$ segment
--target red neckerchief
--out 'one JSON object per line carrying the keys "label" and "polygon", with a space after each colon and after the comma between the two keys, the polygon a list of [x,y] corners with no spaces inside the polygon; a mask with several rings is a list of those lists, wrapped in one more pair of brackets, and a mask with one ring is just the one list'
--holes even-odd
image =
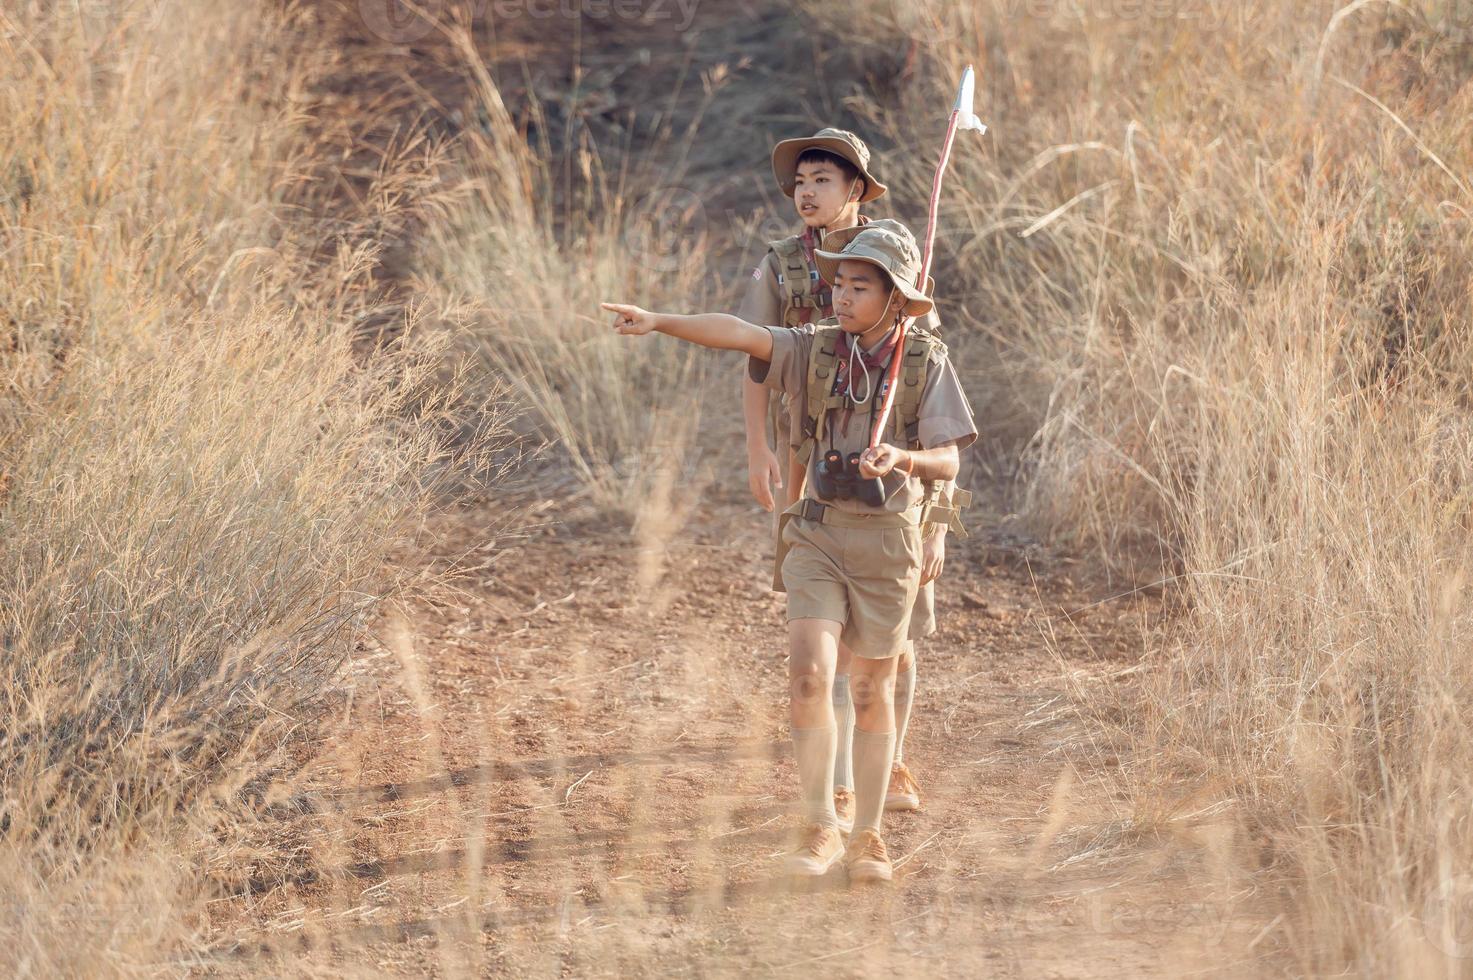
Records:
{"label": "red neckerchief", "polygon": [[[901,332],[893,326],[884,339],[872,350],[867,352],[860,348],[858,358],[869,371],[870,386],[869,399],[866,406],[872,413],[876,404],[883,399],[887,382],[885,369],[895,352]],[[847,396],[853,394],[848,374],[851,352],[858,344],[856,336],[841,331],[835,347],[835,378],[831,394],[843,393]],[[855,407],[851,397],[840,414],[837,423],[842,433],[847,436],[848,426]]]}
{"label": "red neckerchief", "polygon": [[[817,268],[815,252],[819,244],[815,231],[812,227],[806,226],[799,237],[810,273]],[[817,294],[826,286],[821,277],[814,279],[810,274],[810,293]]]}
{"label": "red neckerchief", "polygon": [[[815,253],[820,244],[813,228],[805,226],[804,230],[800,236],[800,241],[810,275],[810,295],[821,295],[832,290],[830,285],[819,276],[815,278],[811,273],[818,268]],[[831,301],[823,305],[819,312],[819,319],[830,318],[834,316]],[[813,322],[813,309],[802,308],[801,313],[804,323]],[[864,215],[858,215],[858,224],[861,226],[868,223],[870,219]]]}
{"label": "red neckerchief", "polygon": [[[815,251],[818,246],[817,237],[813,228],[805,226],[804,230],[800,236],[800,241],[810,278],[810,295],[821,295],[828,287],[821,276],[816,277],[812,274],[817,268]],[[800,316],[803,323],[813,322],[815,318],[813,308],[800,308]],[[833,315],[830,301],[819,310],[820,319]]]}

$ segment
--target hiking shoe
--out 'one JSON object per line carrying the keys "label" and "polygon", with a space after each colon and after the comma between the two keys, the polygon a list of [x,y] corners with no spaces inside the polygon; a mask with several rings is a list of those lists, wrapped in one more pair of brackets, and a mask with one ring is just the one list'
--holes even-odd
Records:
{"label": "hiking shoe", "polygon": [[852,833],[855,816],[855,797],[853,791],[846,787],[839,787],[835,789],[834,804],[839,830],[844,834]]}
{"label": "hiking shoe", "polygon": [[895,762],[892,767],[884,808],[887,811],[916,811],[920,809],[919,785],[903,762]]}
{"label": "hiking shoe", "polygon": [[876,831],[866,828],[853,833],[845,855],[845,860],[851,882],[887,882],[893,878],[893,867],[884,842]]}
{"label": "hiking shoe", "polygon": [[802,876],[822,876],[837,862],[845,851],[837,828],[817,823],[812,823],[805,826],[799,847],[785,855],[785,866],[790,874]]}

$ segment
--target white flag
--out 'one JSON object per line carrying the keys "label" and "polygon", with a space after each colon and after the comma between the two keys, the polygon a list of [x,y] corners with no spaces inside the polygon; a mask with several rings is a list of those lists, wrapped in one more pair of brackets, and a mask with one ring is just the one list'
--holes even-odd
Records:
{"label": "white flag", "polygon": [[974,114],[973,107],[975,82],[973,67],[969,64],[964,72],[954,108],[958,115],[958,130],[975,130],[981,133],[985,133],[988,127]]}

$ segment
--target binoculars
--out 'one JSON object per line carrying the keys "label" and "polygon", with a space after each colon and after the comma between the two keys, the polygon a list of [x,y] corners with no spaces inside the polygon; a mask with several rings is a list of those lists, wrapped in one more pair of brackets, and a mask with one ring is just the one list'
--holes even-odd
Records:
{"label": "binoculars", "polygon": [[878,508],[883,506],[887,495],[882,481],[879,477],[866,479],[859,475],[860,456],[858,452],[850,453],[846,459],[838,450],[830,449],[819,461],[815,468],[817,495],[823,500],[856,499],[868,506]]}

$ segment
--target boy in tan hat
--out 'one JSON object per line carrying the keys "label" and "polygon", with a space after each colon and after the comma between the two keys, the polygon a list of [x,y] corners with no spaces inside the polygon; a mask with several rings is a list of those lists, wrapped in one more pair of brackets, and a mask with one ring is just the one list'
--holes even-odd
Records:
{"label": "boy in tan hat", "polygon": [[[977,437],[971,412],[943,345],[924,334],[907,335],[905,349],[897,349],[899,319],[923,315],[935,305],[915,284],[921,260],[912,235],[898,224],[893,228],[858,228],[841,236],[842,251],[815,250],[821,277],[832,286],[835,321],[789,328],[757,325],[725,314],[669,315],[606,302],[618,332],[631,335],[659,332],[712,348],[747,352],[751,378],[789,396],[790,424],[806,434],[806,492],[783,516],[781,536],[788,549],[781,569],[788,595],[790,719],[806,820],[801,845],[786,857],[791,872],[821,875],[843,857],[853,880],[889,880],[893,870],[880,830],[896,737],[892,688],[920,585],[923,526],[933,519],[923,481],[950,481],[956,476],[959,452]],[[851,674],[857,718],[854,736],[855,826],[846,850],[834,808],[834,759],[839,738],[830,695],[841,643],[852,652]],[[894,414],[897,439],[869,447],[871,426],[881,400],[886,364],[900,356],[903,406]],[[811,406],[817,406],[817,425],[806,425]]]}
{"label": "boy in tan hat", "polygon": [[[857,135],[845,130],[825,127],[811,137],[782,140],[775,145],[771,157],[773,174],[784,195],[791,199],[803,227],[800,233],[768,243],[766,255],[753,271],[736,315],[751,323],[794,328],[832,316],[830,289],[818,273],[813,255],[827,233],[862,224],[869,220],[859,212],[861,205],[881,197],[888,189],[869,172],[869,149]],[[780,409],[780,396],[747,378],[743,385],[743,413],[747,444],[749,487],[763,508],[781,512],[797,498],[803,474],[788,450],[787,414]]]}
{"label": "boy in tan hat", "polygon": [[[813,259],[823,235],[869,223],[859,207],[884,195],[888,189],[871,172],[869,147],[854,132],[826,127],[810,137],[781,140],[771,152],[772,173],[784,195],[791,199],[804,229],[798,234],[768,243],[768,252],[752,273],[736,315],[747,322],[794,328],[832,316],[831,294]],[[779,515],[797,499],[803,484],[803,464],[796,459],[788,422],[789,410],[780,394],[748,379],[743,382],[743,411],[748,457],[749,488],[762,507]],[[845,832],[852,826],[854,805],[850,736],[854,722],[848,679],[849,652],[842,648],[833,694],[840,739],[835,764],[836,809]],[[901,758],[914,695],[916,673],[913,642],[901,658],[896,694],[900,733],[887,803],[889,809],[914,810],[920,808],[919,786]],[[935,632],[933,581],[944,565],[946,525],[929,527],[924,543],[923,585],[912,627],[913,640]],[[777,542],[773,586],[782,591],[783,543]],[[932,309],[914,325],[939,336],[940,325]]]}

